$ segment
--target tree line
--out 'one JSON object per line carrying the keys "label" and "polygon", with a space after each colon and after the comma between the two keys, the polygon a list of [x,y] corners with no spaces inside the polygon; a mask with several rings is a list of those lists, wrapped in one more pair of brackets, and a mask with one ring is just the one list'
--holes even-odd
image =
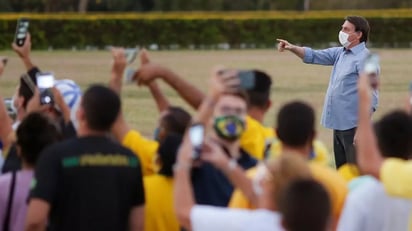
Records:
{"label": "tree line", "polygon": [[408,8],[412,7],[412,0],[344,0],[346,1],[338,0],[0,0],[0,12],[110,12],[114,11],[117,12],[133,11],[137,12],[158,11],[245,11],[268,10],[299,10],[297,11],[316,10],[345,9],[376,9],[399,8]]}

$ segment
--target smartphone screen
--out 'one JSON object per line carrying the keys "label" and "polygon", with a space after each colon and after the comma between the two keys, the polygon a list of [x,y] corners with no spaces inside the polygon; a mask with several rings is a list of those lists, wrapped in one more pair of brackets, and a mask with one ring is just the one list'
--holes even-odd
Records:
{"label": "smartphone screen", "polygon": [[25,18],[22,18],[17,21],[17,24],[15,38],[15,43],[20,47],[24,45],[26,39],[29,26],[29,20]]}
{"label": "smartphone screen", "polygon": [[40,98],[41,104],[51,104],[53,101],[52,94],[50,90],[54,85],[54,77],[52,74],[48,73],[42,73],[44,74],[39,74],[37,77],[37,87],[39,88],[40,94]]}
{"label": "smartphone screen", "polygon": [[202,146],[202,145],[204,141],[204,126],[201,124],[193,124],[189,129],[189,138],[194,148],[193,157],[193,159],[199,159],[200,157]]}
{"label": "smartphone screen", "polygon": [[238,74],[238,76],[240,80],[240,88],[245,90],[249,90],[254,88],[255,86],[255,75],[253,71],[239,71]]}

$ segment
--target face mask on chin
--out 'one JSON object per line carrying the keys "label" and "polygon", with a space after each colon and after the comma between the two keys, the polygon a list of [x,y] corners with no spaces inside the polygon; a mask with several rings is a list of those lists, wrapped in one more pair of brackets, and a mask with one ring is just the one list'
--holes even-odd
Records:
{"label": "face mask on chin", "polygon": [[339,41],[343,47],[347,48],[349,47],[351,43],[348,39],[349,39],[349,34],[342,31],[340,31],[338,36],[339,40]]}

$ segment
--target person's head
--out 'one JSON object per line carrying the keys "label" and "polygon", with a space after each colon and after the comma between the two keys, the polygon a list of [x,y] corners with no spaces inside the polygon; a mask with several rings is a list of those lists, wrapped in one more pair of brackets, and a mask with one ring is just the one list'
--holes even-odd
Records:
{"label": "person's head", "polygon": [[77,114],[76,116],[79,123],[79,131],[82,129],[86,129],[89,131],[98,132],[102,132],[104,133],[109,131],[117,118],[119,114],[121,106],[121,102],[119,96],[112,90],[105,86],[101,85],[91,85],[85,92],[81,100],[79,109],[77,110]]}
{"label": "person's head", "polygon": [[48,146],[58,141],[61,136],[58,131],[55,125],[51,122],[49,118],[42,114],[38,113],[29,113],[21,123],[18,128],[16,132],[17,142],[17,149],[19,154],[22,158],[24,163],[29,166],[34,166],[36,163],[42,150]]}
{"label": "person's head", "polygon": [[249,107],[252,108],[256,108],[264,112],[268,110],[271,105],[270,96],[272,82],[271,78],[267,73],[257,70],[253,70],[253,71],[255,78],[255,84],[253,88],[246,91],[247,94],[249,99]]}
{"label": "person's head", "polygon": [[213,116],[213,124],[214,130],[219,138],[226,141],[234,141],[238,140],[240,136],[243,132],[245,128],[245,122],[247,113],[248,105],[248,98],[246,93],[242,91],[240,91],[233,93],[226,93],[219,97],[214,109]]}
{"label": "person's head", "polygon": [[161,141],[169,134],[173,134],[171,133],[183,135],[186,129],[189,125],[191,121],[191,117],[189,113],[182,108],[181,107],[171,106],[162,114],[160,120],[159,125],[155,132],[154,136],[155,140],[162,142]]}
{"label": "person's head", "polygon": [[412,117],[407,113],[401,110],[397,110],[389,113],[385,115],[382,119],[375,123],[375,131],[377,138],[378,146],[382,155],[385,157],[394,157],[404,159],[410,159],[412,152]]}
{"label": "person's head", "polygon": [[362,42],[367,42],[369,37],[369,33],[370,29],[368,21],[363,17],[359,16],[347,16],[342,26],[342,28],[339,34],[339,39],[342,45],[347,48],[350,48]]}
{"label": "person's head", "polygon": [[282,107],[278,113],[277,118],[277,125],[276,132],[278,137],[281,142],[289,147],[294,148],[298,148],[311,147],[313,141],[316,135],[315,126],[315,113],[312,107],[304,102],[299,101],[295,101],[286,104]]}
{"label": "person's head", "polygon": [[291,183],[282,191],[278,201],[279,211],[282,215],[282,224],[286,231],[324,231],[329,230],[331,215],[331,202],[328,194],[324,187],[314,180],[308,179],[300,179]]}
{"label": "person's head", "polygon": [[33,97],[34,93],[34,88],[36,85],[36,78],[32,78],[28,75],[24,74],[20,78],[19,84],[13,97],[13,104],[17,111],[18,112],[22,110],[26,111],[25,110],[30,99]]}
{"label": "person's head", "polygon": [[309,168],[305,159],[298,155],[294,154],[288,155],[280,155],[278,158],[269,160],[265,163],[261,163],[257,168],[257,172],[255,177],[253,180],[253,187],[256,193],[260,195],[260,199],[259,204],[263,207],[269,209],[276,209],[278,200],[282,190],[291,182],[297,179],[309,179],[312,177],[311,172]]}
{"label": "person's head", "polygon": [[183,134],[169,133],[163,139],[157,151],[157,163],[160,167],[159,174],[169,177],[173,177],[173,165],[175,164],[176,160],[177,153],[183,138]]}

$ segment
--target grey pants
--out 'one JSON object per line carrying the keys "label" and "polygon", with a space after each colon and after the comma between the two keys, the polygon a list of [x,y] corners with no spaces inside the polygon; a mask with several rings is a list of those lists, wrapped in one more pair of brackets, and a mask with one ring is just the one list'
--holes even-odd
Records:
{"label": "grey pants", "polygon": [[333,135],[334,139],[334,143],[333,149],[334,147],[334,153],[336,168],[338,168],[346,163],[356,163],[356,159],[355,150],[353,143],[356,130],[356,127],[351,129],[345,130],[334,130]]}

